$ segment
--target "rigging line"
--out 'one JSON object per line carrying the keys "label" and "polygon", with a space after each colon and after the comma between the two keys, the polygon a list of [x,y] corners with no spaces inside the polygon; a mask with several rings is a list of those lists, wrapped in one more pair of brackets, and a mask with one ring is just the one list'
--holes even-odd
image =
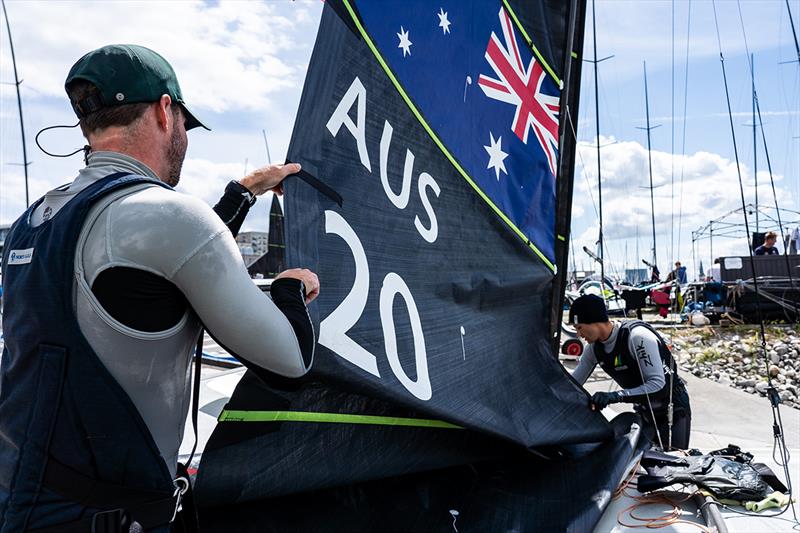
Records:
{"label": "rigging line", "polygon": [[675,264],[676,256],[674,247],[675,235],[675,231],[674,216],[675,212],[674,199],[674,164],[675,142],[675,66],[675,0],[672,0],[671,5],[671,116],[671,121],[670,125],[671,133],[671,149],[670,153],[671,173],[671,214],[670,237],[670,249],[671,263]]}
{"label": "rigging line", "polygon": [[601,155],[600,152],[600,134],[599,111],[598,74],[597,40],[596,35],[596,16],[595,12],[596,0],[592,0],[592,19],[593,45],[594,55],[593,59],[594,73],[594,82],[596,123],[597,153],[598,189],[599,232],[600,252],[601,284],[601,294],[605,295],[602,286],[602,282],[605,277],[603,239],[604,241],[603,230],[602,201]]}
{"label": "rigging line", "polygon": [[[670,265],[675,267],[674,281],[676,285],[676,289],[674,306],[670,306],[679,317],[681,310],[680,286],[679,273],[675,265],[676,259],[675,246],[675,227],[674,220],[675,210],[674,177],[675,133],[675,0],[671,0],[671,120],[670,124],[671,136],[670,164],[671,186],[670,252],[671,258]],[[668,448],[672,450],[673,408],[673,389],[674,371],[670,373],[667,421],[668,430],[667,441]],[[673,327],[670,331],[669,344],[673,346],[676,325],[673,320]]]}
{"label": "rigging line", "polygon": [[[784,431],[779,407],[781,401],[773,384],[769,371],[769,358],[767,354],[765,328],[759,298],[758,278],[756,272],[746,208],[743,185],[736,141],[735,131],[724,59],[722,48],[715,0],[712,0],[712,4],[722,72],[731,133],[738,178],[743,214],[747,236],[748,250],[751,269],[753,273],[753,282],[755,295],[756,311],[759,323],[761,342],[761,349],[766,368],[766,376],[768,385],[767,389],[773,416],[773,425],[774,445],[778,445],[782,458],[786,458],[788,453],[784,438]],[[791,503],[792,497],[792,486],[788,464],[783,465],[787,483],[790,505],[795,513],[794,507]]]}
{"label": "rigging line", "polygon": [[26,144],[23,116],[21,100],[20,87],[22,82],[19,78],[18,75],[13,42],[10,28],[10,24],[4,0],[0,1],[6,24],[12,61],[14,74],[18,107],[23,157],[23,162],[25,185],[25,192],[26,208],[30,205],[29,200],[29,188],[28,167],[30,163],[28,162]]}
{"label": "rigging line", "polygon": [[[781,215],[778,201],[767,143],[760,108],[760,104],[755,86],[754,77],[754,67],[752,57],[750,53],[742,13],[740,0],[737,0],[737,5],[741,28],[745,45],[747,59],[752,81],[753,98],[754,104],[758,117],[758,127],[760,128],[766,159],[777,219],[781,239],[784,243],[784,256],[789,279],[790,281],[790,286],[794,287],[794,280],[792,274],[792,268],[789,261],[789,257]],[[795,304],[795,323],[798,323],[798,310]],[[754,146],[754,160],[756,156]],[[756,205],[756,212],[758,212],[758,205]],[[755,271],[753,273],[755,277]]]}
{"label": "rigging line", "polygon": [[798,39],[796,31],[793,20],[791,9],[788,0],[785,0],[786,5],[789,16],[790,26],[792,30],[797,57],[797,61],[800,62],[800,46],[798,43]]}
{"label": "rigging line", "polygon": [[[678,248],[680,251],[682,236],[682,218],[683,196],[683,191],[685,163],[686,129],[687,106],[688,96],[688,80],[691,18],[691,0],[688,2],[687,25],[687,34],[685,63],[684,82],[684,102],[683,109],[682,140],[681,163],[679,195],[678,238]],[[693,265],[695,273],[697,272],[697,265]]]}
{"label": "rigging line", "polygon": [[[595,212],[595,216],[599,218],[597,207],[592,192],[591,184],[589,181],[588,176],[586,172],[586,167],[582,157],[581,151],[576,148],[577,155],[580,161],[583,172],[582,173],[587,183],[587,188],[592,204],[593,208]],[[569,107],[567,107],[566,110],[567,115],[569,124],[574,137],[577,142],[577,135]]]}

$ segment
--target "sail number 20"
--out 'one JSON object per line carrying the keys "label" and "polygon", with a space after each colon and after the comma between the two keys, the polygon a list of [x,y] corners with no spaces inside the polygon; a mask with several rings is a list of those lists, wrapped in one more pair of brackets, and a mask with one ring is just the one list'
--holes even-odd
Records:
{"label": "sail number 20", "polygon": [[[380,293],[379,307],[386,354],[391,370],[403,386],[416,397],[428,401],[432,396],[425,343],[419,312],[408,285],[397,273],[389,272],[384,278]],[[340,236],[349,247],[355,261],[355,281],[350,291],[338,306],[321,322],[319,343],[351,363],[376,377],[380,377],[376,356],[348,336],[348,332],[362,316],[368,299],[370,273],[366,255],[361,242],[354,230],[343,217],[334,211],[325,210],[325,233]],[[335,139],[345,129],[353,138],[361,165],[369,172],[373,171],[366,140],[367,89],[356,76],[327,121],[326,128]],[[403,211],[409,204],[415,157],[410,150],[406,148],[402,181],[400,192],[395,192],[390,185],[388,175],[388,159],[394,128],[385,120],[379,147],[379,172],[381,184],[386,197],[395,208]],[[412,329],[417,380],[412,380],[404,370],[399,360],[397,339],[393,313],[393,304],[397,295],[402,298],[408,311]],[[427,227],[417,214],[414,218],[414,226],[426,243],[435,243],[438,237],[438,223],[429,194],[439,198],[440,188],[433,177],[425,171],[418,175],[418,189],[420,201],[429,221]],[[350,142],[344,135],[340,142]],[[356,110],[352,118],[351,110]]]}
{"label": "sail number 20", "polygon": [[[379,306],[386,355],[391,369],[402,385],[412,394],[422,400],[429,400],[432,396],[424,337],[419,313],[412,295],[404,280],[397,273],[389,272],[384,278],[380,293]],[[339,235],[349,247],[355,262],[355,278],[353,286],[345,298],[320,324],[319,343],[351,363],[380,378],[376,356],[348,336],[348,331],[355,325],[362,315],[368,299],[369,283],[369,268],[365,251],[356,233],[343,217],[334,211],[325,210],[325,233]],[[393,313],[393,304],[396,296],[400,296],[406,304],[412,328],[417,379],[413,380],[406,374],[400,363]]]}

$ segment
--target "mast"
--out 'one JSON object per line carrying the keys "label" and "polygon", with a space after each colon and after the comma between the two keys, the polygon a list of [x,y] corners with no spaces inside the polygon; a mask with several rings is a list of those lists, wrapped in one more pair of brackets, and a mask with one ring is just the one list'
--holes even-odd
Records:
{"label": "mast", "polygon": [[[557,352],[563,318],[564,293],[567,283],[569,247],[573,243],[571,232],[571,216],[577,140],[574,129],[569,126],[578,115],[582,64],[581,59],[584,46],[584,32],[586,17],[586,0],[570,0],[568,9],[563,72],[560,108],[559,145],[558,152],[559,156],[556,185],[557,200],[556,207],[556,222],[555,257],[558,270],[553,284],[550,314],[550,328],[553,344],[553,354]],[[576,258],[573,250],[573,271],[576,270]]]}
{"label": "mast", "polygon": [[268,159],[268,164],[271,164],[271,157],[267,139],[266,133],[264,129],[262,129],[262,133],[265,145],[267,157]]}
{"label": "mast", "polygon": [[603,225],[602,196],[601,162],[600,147],[599,104],[598,77],[597,41],[596,32],[595,0],[592,1],[593,51],[595,107],[596,123],[596,140],[597,162],[598,186],[599,228],[600,259],[601,277],[600,281],[601,293],[604,297],[605,292],[603,290],[605,277],[604,272],[604,248]]}
{"label": "mast", "polygon": [[10,24],[4,0],[0,0],[2,7],[6,23],[14,74],[17,99],[19,116],[23,156],[23,163],[25,182],[25,193],[26,209],[29,205],[29,190],[28,169],[29,163],[27,158],[27,154],[23,116],[20,91],[20,85],[22,82],[19,78],[16,64],[14,47],[10,28]]}
{"label": "mast", "polygon": [[[756,93],[754,79],[754,62],[753,54],[751,54],[751,78],[752,94],[753,140],[754,175],[755,197],[755,229],[756,233],[760,233],[759,226],[759,215],[758,188],[757,165],[757,133],[756,110]],[[783,236],[781,236],[781,241],[783,241]]]}
{"label": "mast", "polygon": [[647,134],[648,161],[649,171],[649,184],[651,204],[652,241],[653,245],[652,252],[653,267],[657,267],[657,259],[656,234],[653,185],[652,160],[651,155],[651,138],[650,131],[660,126],[660,125],[650,127],[649,104],[648,87],[646,69],[646,62],[643,62],[646,112],[646,120],[647,126],[644,128],[636,128],[646,130]]}

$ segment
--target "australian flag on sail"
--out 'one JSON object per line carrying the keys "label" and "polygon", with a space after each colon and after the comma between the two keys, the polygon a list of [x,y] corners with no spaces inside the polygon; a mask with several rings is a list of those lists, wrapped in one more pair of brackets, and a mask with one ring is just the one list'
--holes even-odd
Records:
{"label": "australian flag on sail", "polygon": [[386,2],[357,1],[358,12],[368,34],[411,102],[464,173],[511,224],[520,231],[549,262],[553,263],[555,185],[558,155],[559,81],[542,59],[535,55],[509,13],[500,2],[446,2],[434,4],[423,0],[409,0],[396,9],[387,8]]}

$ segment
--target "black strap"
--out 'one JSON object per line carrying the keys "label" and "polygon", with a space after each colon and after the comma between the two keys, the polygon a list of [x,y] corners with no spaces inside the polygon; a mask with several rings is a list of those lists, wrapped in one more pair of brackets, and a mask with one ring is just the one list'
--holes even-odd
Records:
{"label": "black strap", "polygon": [[[343,201],[342,196],[333,189],[306,171],[301,169],[298,173],[292,175],[301,179],[321,193],[333,201],[340,207],[342,207]],[[286,164],[292,163],[293,162],[287,159]]]}
{"label": "black strap", "polygon": [[150,501],[172,498],[172,493],[148,489],[138,489],[99,481],[76,470],[50,457],[47,463],[42,484],[49,489],[75,502],[87,507],[106,509],[120,507],[122,503],[135,505]]}
{"label": "black strap", "polygon": [[197,447],[198,441],[198,421],[199,399],[203,349],[204,333],[204,328],[201,327],[200,333],[198,339],[195,352],[194,365],[194,372],[192,392],[192,411],[191,415],[194,437],[194,443],[191,451],[186,463],[186,468],[191,467],[191,463]]}
{"label": "black strap", "polygon": [[[115,516],[121,520],[130,518],[140,524],[146,529],[168,524],[172,521],[177,503],[177,494],[149,489],[138,489],[99,481],[59,462],[51,457],[48,461],[43,480],[44,486],[68,499],[91,509],[104,509],[99,514],[101,525],[113,522]],[[98,521],[93,513],[78,521],[35,531],[42,533],[52,531],[91,531]],[[98,532],[112,530],[95,527]]]}

